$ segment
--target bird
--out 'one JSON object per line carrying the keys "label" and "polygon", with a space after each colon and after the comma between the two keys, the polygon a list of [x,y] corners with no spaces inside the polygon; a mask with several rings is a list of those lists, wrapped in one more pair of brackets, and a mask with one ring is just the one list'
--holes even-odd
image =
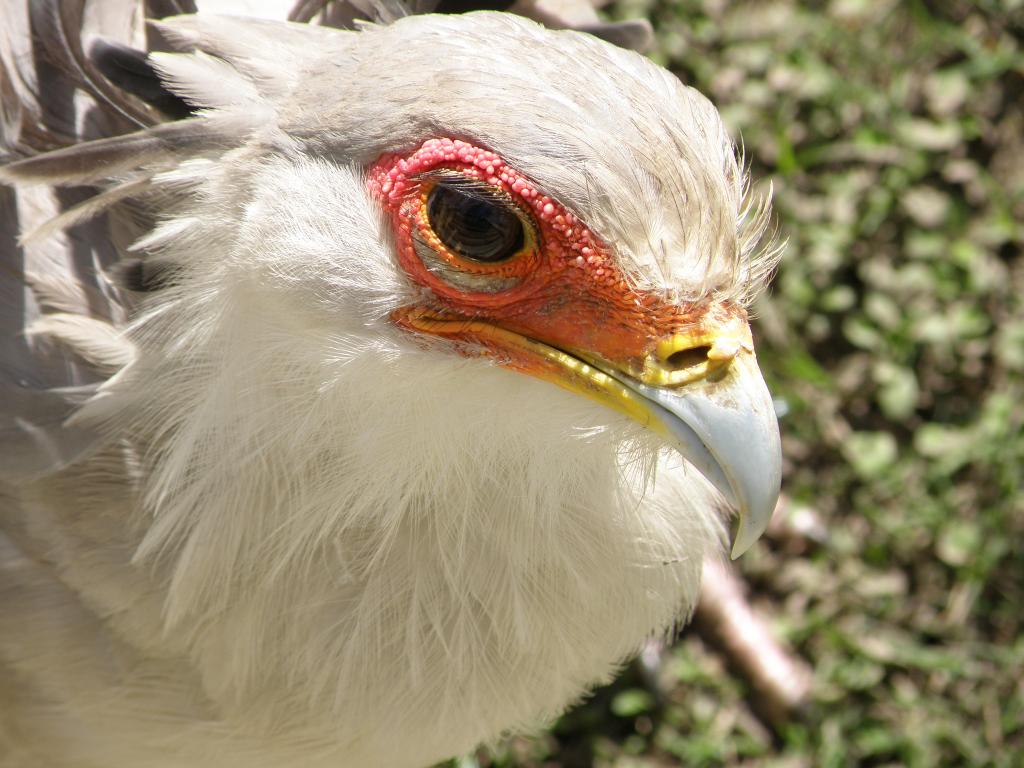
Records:
{"label": "bird", "polygon": [[408,13],[394,3],[352,4],[365,20],[345,27],[200,13],[184,2],[43,2],[13,5],[0,48],[2,238],[0,288],[0,767],[424,767],[515,732],[537,730],[614,673],[650,638],[674,632],[694,609],[703,561],[725,555],[734,512],[733,556],[749,548],[765,527],[780,491],[781,453],[777,419],[754,353],[748,310],[775,270],[781,249],[770,234],[770,198],[753,195],[741,155],[711,102],[645,57],[578,30],[558,29],[506,12]]}

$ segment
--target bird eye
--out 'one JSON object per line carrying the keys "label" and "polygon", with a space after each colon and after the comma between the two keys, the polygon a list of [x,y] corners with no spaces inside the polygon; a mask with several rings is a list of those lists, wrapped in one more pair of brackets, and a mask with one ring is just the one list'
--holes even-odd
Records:
{"label": "bird eye", "polygon": [[439,182],[428,193],[426,204],[428,223],[438,238],[450,251],[463,258],[484,263],[495,263],[507,260],[523,249],[526,237],[523,219],[501,201],[472,190],[464,190]]}

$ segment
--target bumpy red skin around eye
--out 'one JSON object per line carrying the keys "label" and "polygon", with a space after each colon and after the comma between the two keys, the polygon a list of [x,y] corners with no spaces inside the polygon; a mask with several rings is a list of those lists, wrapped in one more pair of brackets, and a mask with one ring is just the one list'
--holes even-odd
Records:
{"label": "bumpy red skin around eye", "polygon": [[[434,294],[430,308],[440,315],[485,321],[565,351],[581,350],[617,364],[625,370],[639,371],[659,338],[685,330],[691,333],[702,325],[707,311],[716,312],[709,304],[682,306],[670,302],[665,295],[632,287],[616,264],[609,248],[573,215],[493,153],[460,140],[430,139],[408,156],[384,155],[369,171],[370,190],[381,199],[396,232],[399,262],[411,279]],[[501,188],[532,213],[538,235],[537,252],[506,265],[487,266],[472,270],[478,274],[522,278],[515,286],[497,293],[469,292],[444,280],[426,268],[415,251],[412,232],[425,221],[418,176],[437,169],[453,169]]]}

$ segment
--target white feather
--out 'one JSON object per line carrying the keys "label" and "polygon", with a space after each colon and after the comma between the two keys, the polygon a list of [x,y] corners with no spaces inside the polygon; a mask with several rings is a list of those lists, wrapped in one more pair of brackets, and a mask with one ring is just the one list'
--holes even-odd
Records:
{"label": "white feather", "polygon": [[[743,173],[711,104],[641,58],[573,33],[551,33],[522,20],[486,15],[461,19],[421,18],[358,33],[313,34],[308,52],[291,26],[277,61],[239,38],[233,22],[174,21],[183,38],[217,56],[167,57],[159,62],[172,87],[216,111],[203,121],[242,125],[231,148],[183,140],[137,162],[115,155],[110,168],[150,183],[162,219],[135,249],[182,267],[173,284],[144,298],[123,331],[133,353],[73,422],[106,435],[92,455],[63,471],[1,491],[17,501],[0,543],[5,621],[0,624],[0,692],[20,702],[0,716],[0,766],[42,765],[159,767],[369,766],[420,768],[518,728],[533,728],[552,718],[653,636],[686,619],[695,601],[703,559],[719,551],[723,532],[709,484],[626,418],[542,382],[416,339],[391,325],[389,313],[418,295],[397,265],[388,227],[362,176],[368,161],[439,131],[462,131],[493,147],[593,225],[636,276],[679,291],[745,296],[764,271],[750,245],[761,218],[742,206]],[[45,331],[83,347],[116,337],[50,322]],[[495,77],[512,98],[463,77],[483,56],[482,40]],[[437,104],[413,103],[409,72],[431,73]],[[566,53],[547,63],[533,55],[554,45]]]}

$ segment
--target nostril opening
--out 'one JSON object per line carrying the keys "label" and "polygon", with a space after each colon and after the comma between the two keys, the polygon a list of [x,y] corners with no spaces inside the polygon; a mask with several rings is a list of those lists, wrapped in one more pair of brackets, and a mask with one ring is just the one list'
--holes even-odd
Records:
{"label": "nostril opening", "polygon": [[671,371],[678,371],[687,369],[698,365],[707,361],[711,347],[706,345],[681,350],[673,353],[664,359],[664,364],[667,369]]}

